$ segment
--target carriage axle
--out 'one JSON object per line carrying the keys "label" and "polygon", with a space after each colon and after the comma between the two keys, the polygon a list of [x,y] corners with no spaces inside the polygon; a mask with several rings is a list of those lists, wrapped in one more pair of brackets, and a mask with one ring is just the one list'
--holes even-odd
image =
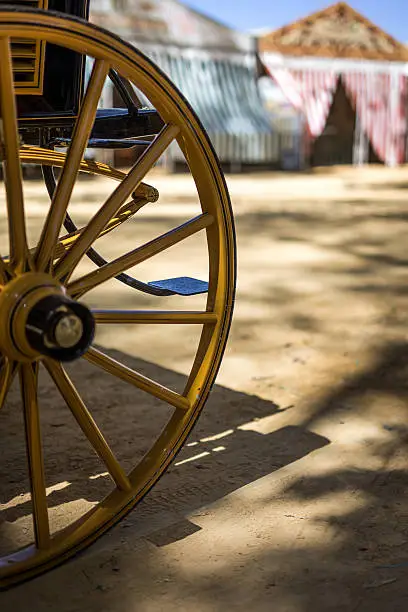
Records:
{"label": "carriage axle", "polygon": [[28,361],[41,357],[49,357],[61,361],[72,361],[85,353],[93,340],[95,327],[94,319],[88,308],[70,298],[56,281],[46,274],[26,273],[10,281],[3,289],[0,295],[0,316],[3,323],[0,332],[0,349],[3,354],[18,361]]}

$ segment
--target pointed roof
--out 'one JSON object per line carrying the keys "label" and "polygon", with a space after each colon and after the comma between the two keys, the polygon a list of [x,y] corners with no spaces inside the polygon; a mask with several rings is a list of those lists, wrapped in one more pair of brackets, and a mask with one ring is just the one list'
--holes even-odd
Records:
{"label": "pointed roof", "polygon": [[346,2],[340,2],[291,24],[259,37],[259,52],[271,52],[294,56],[313,56],[379,60],[408,62],[408,49],[402,44],[352,8]]}

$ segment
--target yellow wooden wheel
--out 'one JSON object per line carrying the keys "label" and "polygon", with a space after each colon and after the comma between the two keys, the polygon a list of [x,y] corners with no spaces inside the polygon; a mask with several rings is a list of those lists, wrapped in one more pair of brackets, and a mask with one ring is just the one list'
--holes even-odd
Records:
{"label": "yellow wooden wheel", "polygon": [[[220,364],[231,320],[235,279],[233,222],[227,189],[214,152],[194,112],[167,78],[140,52],[107,32],[81,21],[49,14],[0,11],[0,83],[1,143],[8,223],[9,244],[2,244],[0,263],[0,348],[1,354],[0,387],[0,409],[6,407],[10,386],[20,383],[33,522],[33,541],[2,556],[0,562],[0,586],[4,588],[55,566],[92,542],[134,507],[158,480],[183,444],[204,405]],[[130,80],[152,101],[166,124],[126,175],[116,177],[118,184],[84,227],[74,236],[61,240],[61,230],[79,171],[87,168],[83,157],[92,127],[104,81],[111,67]],[[20,148],[9,38],[42,40],[86,54],[95,60],[90,78],[66,157],[36,149]],[[46,473],[44,469],[39,386],[43,370],[48,372],[63,405],[72,413],[79,428],[103,463],[112,481],[111,491],[80,516],[76,516],[62,529],[54,531],[50,528]],[[131,214],[127,200],[137,190],[142,199],[150,189],[142,182],[146,174],[175,138],[183,151],[195,182],[201,208],[199,215],[117,257],[101,268],[74,277],[86,252],[102,234],[112,231],[123,215]],[[180,310],[89,310],[86,304],[91,292],[121,273],[185,240],[202,233],[206,234],[205,248],[208,265],[208,292],[205,308],[200,311]],[[87,407],[63,363],[76,357],[79,368],[84,358],[98,368],[102,377],[111,375],[172,407],[171,417],[141,458],[136,451],[133,467],[124,469],[92,416],[92,397]],[[183,390],[179,393],[145,376],[91,345],[94,331],[105,324],[126,325],[198,325],[201,329],[194,359]],[[61,176],[37,244],[28,244],[27,233],[29,211],[25,209],[21,173],[22,162],[62,166]],[[0,426],[0,463],[9,443],[6,429]]]}

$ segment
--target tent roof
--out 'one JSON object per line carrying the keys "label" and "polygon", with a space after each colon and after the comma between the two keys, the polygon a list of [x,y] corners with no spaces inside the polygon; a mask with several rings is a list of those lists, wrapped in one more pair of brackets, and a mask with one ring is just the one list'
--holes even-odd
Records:
{"label": "tent roof", "polygon": [[182,47],[223,50],[236,53],[254,51],[253,37],[247,34],[241,33],[176,0],[122,0],[118,3],[113,0],[91,0],[91,21],[107,29],[115,32],[123,38],[137,43],[138,41],[153,44],[162,44]]}
{"label": "tent roof", "polygon": [[346,2],[340,2],[279,29],[268,33],[258,38],[260,52],[270,52],[293,56],[312,56],[380,60],[404,62],[408,61],[408,49],[402,44],[352,8]]}

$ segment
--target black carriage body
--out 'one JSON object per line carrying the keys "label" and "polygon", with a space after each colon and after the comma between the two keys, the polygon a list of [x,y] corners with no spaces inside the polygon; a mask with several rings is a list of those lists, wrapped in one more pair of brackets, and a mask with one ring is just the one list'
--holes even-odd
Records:
{"label": "black carriage body", "polygon": [[[43,64],[41,71],[41,83],[40,92],[33,89],[32,93],[20,93],[17,85],[17,101],[20,120],[32,120],[50,118],[71,118],[77,114],[83,89],[85,62],[84,56],[65,48],[47,43],[41,60]],[[24,1],[10,3],[17,9],[32,8],[44,8],[49,11],[55,11],[63,14],[88,20],[89,14],[89,0],[54,0],[42,1],[38,0],[34,2],[28,2]],[[6,4],[10,5],[9,1],[3,0],[0,4]]]}
{"label": "black carriage body", "polygon": [[[46,146],[53,142],[70,139],[75,121],[81,104],[84,88],[86,57],[66,48],[46,43],[41,52],[42,67],[38,77],[40,85],[29,90],[22,80],[24,73],[15,72],[16,93],[20,132],[24,143]],[[126,100],[126,89],[116,74],[111,74],[114,86],[117,87],[126,107],[122,109],[106,109],[98,111],[89,146],[100,148],[123,148],[117,144],[118,140],[157,133],[163,124],[156,111],[139,109]],[[0,5],[11,6],[17,10],[32,8],[40,9],[89,20],[89,0],[40,0],[32,1],[22,0],[14,2],[0,0]],[[18,53],[13,58],[13,67],[18,70]]]}

